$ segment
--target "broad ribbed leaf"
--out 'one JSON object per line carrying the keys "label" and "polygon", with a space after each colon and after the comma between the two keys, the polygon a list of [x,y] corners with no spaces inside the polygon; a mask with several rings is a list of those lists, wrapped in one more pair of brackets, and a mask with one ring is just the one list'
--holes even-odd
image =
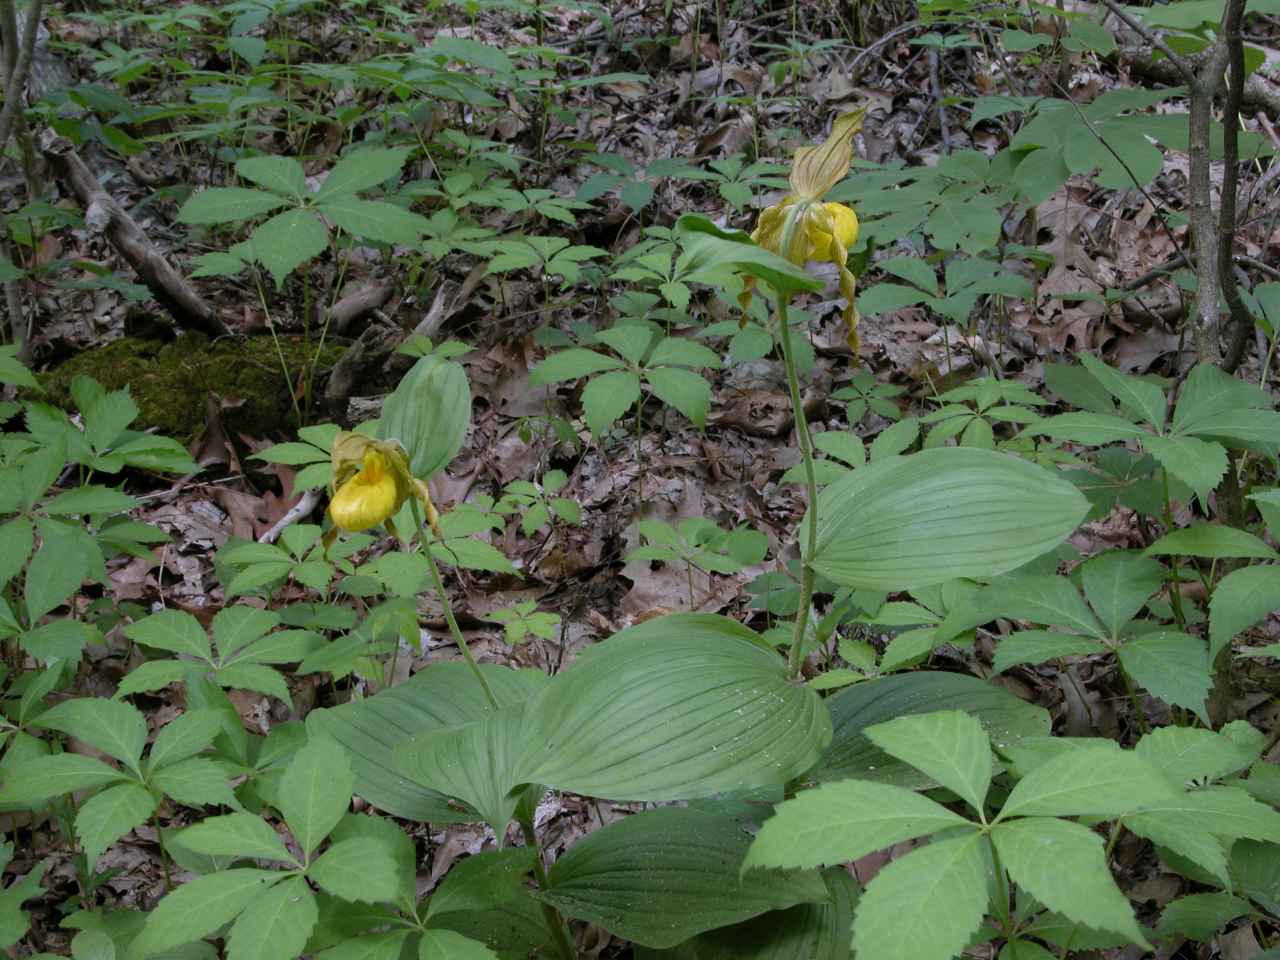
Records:
{"label": "broad ribbed leaf", "polygon": [[393,750],[393,757],[402,773],[411,780],[445,795],[461,800],[476,810],[493,829],[496,836],[504,836],[518,800],[510,794],[517,785],[514,773],[521,748],[525,706],[517,705],[464,725],[427,731],[412,738]]}
{"label": "broad ribbed leaf", "polygon": [[547,888],[537,896],[572,918],[590,921],[617,935],[647,946],[670,947],[704,931],[799,903],[825,901],[828,893],[819,873],[755,872],[740,878],[740,867],[751,838],[731,819],[685,808],[662,808],[630,816],[587,835],[558,859],[549,874]]}
{"label": "broad ribbed leaf", "polygon": [[132,953],[142,958],[200,939],[214,932],[234,918],[248,905],[270,891],[270,886],[282,878],[282,874],[267,870],[239,868],[209,874],[184,883],[165,896],[147,917],[146,925],[132,945]]}
{"label": "broad ribbed leaf", "polygon": [[1104,854],[1104,838],[1080,824],[1051,818],[1038,818],[998,824],[992,831],[991,836],[1003,866],[1016,883],[1046,906],[1082,924],[1122,934],[1134,943],[1151,950],[1123,893],[1116,887]]}
{"label": "broad ribbed leaf", "polygon": [[789,683],[783,661],[752,632],[726,617],[680,614],[661,617],[629,629],[590,649],[576,664],[553,679],[526,712],[526,753],[513,781],[545,784],[558,789],[618,800],[665,800],[701,797],[720,792],[783,783],[810,768],[830,742],[831,726],[825,705],[811,689]]}
{"label": "broad ribbed leaf", "polygon": [[994,769],[988,735],[979,720],[962,711],[939,711],[932,713],[901,717],[868,729],[865,734],[875,745],[896,758],[917,768],[965,800],[975,812],[980,814]]}
{"label": "broad ribbed leaf", "polygon": [[858,780],[849,780],[820,785],[778,805],[773,816],[762,825],[744,861],[744,867],[806,868],[852,861],[902,841],[969,824],[967,820],[926,797],[903,788]]}
{"label": "broad ribbed leaf", "polygon": [[1121,417],[1102,413],[1077,412],[1050,417],[1037,421],[1026,429],[1030,433],[1083,444],[1096,445],[1133,440],[1145,440],[1153,436],[1149,431]]}
{"label": "broad ribbed leaf", "polygon": [[450,463],[460,450],[470,422],[471,396],[466,374],[460,364],[434,354],[418,359],[383,405],[379,431],[380,439],[398,440],[408,451],[412,475],[424,481]]}
{"label": "broad ribbed leaf", "polygon": [[1095,750],[1078,750],[1058,756],[1034,768],[1014,786],[1000,814],[1000,820],[1015,816],[1060,816],[1093,815],[1108,817],[1121,816],[1149,805],[1175,799],[1183,793],[1160,770],[1133,752],[1100,748]]}
{"label": "broad ribbed leaf", "polygon": [[939,710],[963,710],[977,718],[993,742],[1002,748],[1028,737],[1048,735],[1052,721],[1044,709],[1023,701],[1006,690],[970,676],[937,672],[900,674],[854,685],[828,700],[834,729],[833,745],[817,767],[807,773],[807,780],[834,781],[855,777],[919,790],[940,785],[931,777],[879,750],[864,734],[865,728],[905,715],[925,714]]}
{"label": "broad ribbed leaf", "polygon": [[740,923],[707,932],[668,950],[635,947],[633,951],[637,960],[849,960],[853,909],[860,893],[857,884],[844,868],[832,868],[822,873],[832,901],[824,904],[801,904],[783,911],[772,911]]}
{"label": "broad ribbed leaf", "polygon": [[[406,682],[390,688],[366,700],[353,702],[337,708],[313,711],[306,720],[309,731],[330,736],[347,748],[356,776],[356,793],[373,805],[400,818],[437,823],[471,822],[476,816],[451,806],[446,796],[407,780],[394,765],[392,749],[412,736],[436,728],[461,725],[482,718],[492,710],[465,662],[440,662],[429,665]],[[482,663],[481,671],[502,706],[521,703],[548,681],[541,671],[516,671]]]}
{"label": "broad ribbed leaf", "polygon": [[852,471],[828,486],[819,497],[819,523],[813,566],[821,574],[839,584],[863,589],[904,590],[937,584],[957,577],[988,578],[1014,569],[1059,545],[1085,516],[1089,503],[1072,485],[1048,471],[1026,461],[990,451],[957,447],[933,449]]}
{"label": "broad ribbed leaf", "polygon": [[981,923],[988,904],[988,861],[982,849],[983,838],[976,833],[933,842],[886,865],[868,885],[857,906],[853,928],[853,940],[858,956],[883,960],[950,960],[959,955]]}

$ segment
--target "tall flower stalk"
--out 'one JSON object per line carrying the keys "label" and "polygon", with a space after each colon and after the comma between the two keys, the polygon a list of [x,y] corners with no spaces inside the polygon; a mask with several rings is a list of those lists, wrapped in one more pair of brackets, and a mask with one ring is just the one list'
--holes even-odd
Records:
{"label": "tall flower stalk", "polygon": [[[852,139],[859,129],[866,111],[860,110],[837,117],[828,138],[820,145],[800,148],[795,154],[790,175],[791,194],[762,212],[751,238],[760,246],[802,267],[811,260],[830,262],[838,267],[840,292],[846,300],[843,316],[847,340],[856,360],[859,348],[858,319],[855,303],[856,279],[847,266],[848,251],[858,238],[858,220],[855,212],[845,205],[823,201],[823,197],[849,173],[853,154]],[[812,441],[804,408],[789,320],[790,295],[775,288],[774,305],[798,443],[803,460],[808,507],[807,540],[803,553],[799,604],[788,659],[789,675],[796,677],[800,675],[815,578],[811,560],[817,543],[817,484]]]}

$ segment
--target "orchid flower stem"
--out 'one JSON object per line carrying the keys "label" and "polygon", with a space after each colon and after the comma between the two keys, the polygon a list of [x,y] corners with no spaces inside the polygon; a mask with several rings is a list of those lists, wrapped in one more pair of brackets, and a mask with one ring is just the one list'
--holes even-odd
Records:
{"label": "orchid flower stem", "polygon": [[491,706],[496,710],[500,705],[478,664],[473,656],[457,622],[437,564],[430,547],[432,534],[429,525],[424,522],[417,499],[411,499],[414,520],[418,527],[420,540],[439,600],[454,640],[477,680]]}
{"label": "orchid flower stem", "polygon": [[795,430],[803,461],[807,494],[807,516],[808,530],[807,543],[802,554],[802,569],[800,595],[793,636],[788,657],[788,674],[794,678],[799,676],[803,660],[803,647],[809,616],[815,578],[811,562],[817,539],[817,486],[812,443],[805,413],[790,333],[788,315],[789,299],[775,290],[775,301],[779,327],[779,333],[794,419]]}

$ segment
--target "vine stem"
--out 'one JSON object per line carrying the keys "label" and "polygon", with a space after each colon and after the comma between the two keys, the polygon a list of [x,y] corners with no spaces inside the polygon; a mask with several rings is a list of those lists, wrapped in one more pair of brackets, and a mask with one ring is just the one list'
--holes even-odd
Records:
{"label": "vine stem", "polygon": [[[817,485],[812,443],[802,398],[789,326],[789,298],[774,288],[775,304],[779,327],[779,335],[793,413],[795,430],[803,461],[807,496],[807,544],[802,551],[802,569],[799,602],[788,660],[788,673],[791,678],[799,677],[803,661],[803,646],[813,593],[815,575],[811,563],[817,540]],[[784,253],[793,249],[792,239],[796,229],[803,229],[800,225],[807,212],[804,203],[798,203],[793,208],[784,227],[781,248]]]}
{"label": "vine stem", "polygon": [[429,525],[424,522],[417,499],[411,499],[413,515],[418,528],[420,541],[427,561],[437,595],[440,601],[453,638],[477,680],[491,706],[498,710],[500,705],[497,699],[473,656],[458,624],[449,599],[437,564],[430,547],[431,541],[431,533]]}

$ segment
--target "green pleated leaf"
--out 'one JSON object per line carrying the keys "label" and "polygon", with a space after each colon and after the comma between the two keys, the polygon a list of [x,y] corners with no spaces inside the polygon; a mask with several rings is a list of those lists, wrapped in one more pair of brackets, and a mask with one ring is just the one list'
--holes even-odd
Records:
{"label": "green pleated leaf", "polygon": [[813,690],[788,682],[784,662],[751,631],[725,617],[677,613],[629,629],[590,649],[577,663],[554,678],[531,704],[526,714],[526,750],[514,781],[544,784],[558,789],[618,800],[663,800],[693,798],[720,792],[784,783],[814,765],[830,741],[831,729],[826,707]]}
{"label": "green pleated leaf", "polygon": [[[428,730],[465,724],[485,717],[492,709],[465,662],[443,662],[431,664],[405,682],[365,700],[352,702],[338,708],[317,710],[307,716],[308,731],[329,736],[347,748],[356,777],[356,793],[379,809],[406,819],[439,823],[469,822],[477,818],[471,813],[457,809],[445,795],[407,780],[396,767],[391,752],[400,743]],[[515,671],[482,663],[480,667],[499,702],[503,706],[521,703],[549,680],[541,671]]]}
{"label": "green pleated leaf", "polygon": [[849,960],[853,911],[860,892],[856,883],[843,868],[831,868],[822,874],[832,899],[827,904],[801,904],[783,911],[771,911],[746,921],[706,932],[667,951],[641,947],[632,948],[637,960]]}
{"label": "green pleated leaf", "polygon": [[1088,511],[1088,502],[1070,483],[1027,461],[991,451],[958,447],[933,449],[851,471],[824,489],[819,498],[819,522],[813,566],[819,573],[844,586],[898,591],[937,584],[957,577],[988,578],[1013,569],[1054,548],[1072,532]]}
{"label": "green pleated leaf", "polygon": [[460,450],[470,422],[471,396],[466,374],[459,363],[431,354],[418,360],[383,404],[378,436],[385,440],[398,440],[408,452],[412,474],[424,481],[450,463]]}
{"label": "green pleated leaf", "polygon": [[742,878],[739,870],[751,838],[731,819],[684,808],[662,808],[637,814],[597,830],[575,844],[552,867],[545,890],[536,895],[571,918],[591,921],[616,935],[646,946],[670,947],[704,931],[795,904],[828,900],[827,889],[818,873],[755,872]]}
{"label": "green pleated leaf", "polygon": [[1121,934],[1146,949],[1150,948],[1124,894],[1116,887],[1104,854],[1104,838],[1080,824],[1052,818],[1036,818],[999,824],[990,832],[1002,865],[1017,884],[1048,907],[1080,923]]}
{"label": "green pleated leaf", "polygon": [[919,790],[940,785],[935,779],[878,749],[863,733],[867,728],[904,715],[926,714],[939,710],[963,710],[977,718],[992,741],[1003,749],[1028,737],[1047,735],[1052,722],[1046,710],[1023,701],[1006,690],[970,676],[937,672],[904,674],[872,680],[852,686],[828,700],[834,731],[832,746],[817,767],[807,773],[807,778],[825,782],[855,777]]}
{"label": "green pleated leaf", "polygon": [[978,833],[933,842],[890,863],[869,883],[857,906],[853,928],[853,942],[858,956],[886,960],[950,960],[959,955],[981,923],[988,904],[988,861],[982,849],[983,840]]}
{"label": "green pleated leaf", "polygon": [[414,737],[393,750],[393,757],[402,773],[411,780],[447,796],[457,798],[476,810],[493,829],[496,836],[504,836],[518,801],[512,792],[517,785],[514,774],[523,739],[524,706],[517,705],[464,725],[428,731]]}
{"label": "green pleated leaf", "polygon": [[1237,557],[1276,559],[1280,556],[1261,539],[1245,531],[1219,524],[1202,523],[1172,531],[1159,539],[1145,550],[1148,555],[1177,555],[1212,558]]}
{"label": "green pleated leaf", "polygon": [[778,805],[773,816],[763,824],[748,852],[743,867],[805,868],[853,861],[892,844],[953,827],[966,827],[970,822],[928,798],[899,787],[857,780],[847,780],[818,786]]}

